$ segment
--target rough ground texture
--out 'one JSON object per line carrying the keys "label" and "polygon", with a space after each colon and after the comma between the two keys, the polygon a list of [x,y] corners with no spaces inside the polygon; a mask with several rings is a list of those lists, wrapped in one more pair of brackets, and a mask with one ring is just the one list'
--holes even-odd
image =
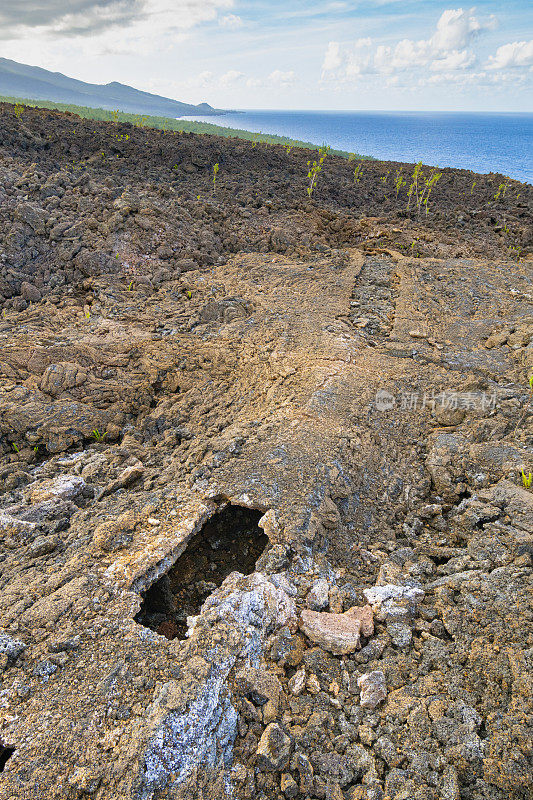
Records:
{"label": "rough ground texture", "polygon": [[[6,105],[0,112],[0,246],[3,316],[0,326],[0,622],[0,800],[167,800],[239,798],[325,800],[526,800],[533,793],[531,728],[533,493],[522,485],[521,472],[533,470],[533,414],[527,380],[533,369],[533,292],[529,211],[532,189],[512,182],[503,198],[493,199],[503,178],[447,170],[432,194],[428,216],[405,215],[406,198],[378,179],[398,165],[366,163],[360,183],[354,186],[351,166],[339,159],[328,160],[311,202],[305,197],[305,154],[203,137],[171,136],[28,110],[20,121]],[[216,197],[209,182],[213,162],[221,163]]]}

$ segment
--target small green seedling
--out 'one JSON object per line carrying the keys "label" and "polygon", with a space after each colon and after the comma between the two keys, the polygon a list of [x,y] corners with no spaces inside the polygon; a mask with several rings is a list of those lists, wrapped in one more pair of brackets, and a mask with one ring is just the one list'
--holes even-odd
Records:
{"label": "small green seedling", "polygon": [[474,188],[477,184],[477,181],[473,181],[470,192],[470,195],[472,195]]}
{"label": "small green seedling", "polygon": [[91,318],[91,314],[89,310],[87,308],[84,313],[85,318],[88,320]]}
{"label": "small green seedling", "polygon": [[134,284],[133,279],[128,285],[127,289],[128,291],[132,291]]}
{"label": "small green seedling", "polygon": [[526,473],[522,468],[521,473],[523,486],[527,489],[530,489],[532,485],[533,481],[533,475],[530,471],[526,477]]}
{"label": "small green seedling", "polygon": [[98,441],[103,441],[106,435],[106,433],[101,434],[97,428],[92,431],[92,435],[95,440],[95,441],[100,442]]}
{"label": "small green seedling", "polygon": [[363,162],[359,161],[356,166],[354,170],[353,176],[354,178],[354,184],[358,184],[361,178],[363,169]]}
{"label": "small green seedling", "polygon": [[192,298],[192,293],[189,289],[186,293],[186,294],[189,300],[190,299]]}
{"label": "small green seedling", "polygon": [[213,185],[213,193],[216,194],[216,183],[217,177],[219,170],[219,162],[215,163],[215,164],[213,168],[213,179],[212,177]]}
{"label": "small green seedling", "polygon": [[22,115],[24,111],[24,106],[21,104],[17,103],[14,108],[14,112],[17,119],[21,119]]}
{"label": "small green seedling", "polygon": [[420,203],[418,205],[418,212],[420,211],[420,207],[423,203],[427,216],[428,212],[428,203],[429,197],[433,188],[440,178],[442,174],[433,169],[427,179],[424,179],[424,188],[422,192]]}
{"label": "small green seedling", "polygon": [[515,256],[517,260],[517,263],[521,263],[522,259],[523,248],[519,246],[514,246],[514,245],[509,247],[509,251],[510,255]]}
{"label": "small green seedling", "polygon": [[17,453],[19,453],[20,452],[20,448],[18,447],[16,443],[12,443],[13,450]]}
{"label": "small green seedling", "polygon": [[310,180],[309,184],[306,190],[309,197],[311,197],[317,184],[318,177],[323,167],[324,162],[329,152],[329,146],[324,146],[319,148],[318,152],[319,156],[316,160],[307,162],[308,170],[307,176]]}
{"label": "small green seedling", "polygon": [[494,200],[504,199],[507,190],[509,186],[510,180],[507,176],[505,180],[499,184],[498,188],[494,196]]}
{"label": "small green seedling", "polygon": [[401,168],[395,172],[394,186],[395,188],[396,198],[398,198],[399,193],[402,187],[406,185],[406,181],[403,175],[403,171]]}
{"label": "small green seedling", "polygon": [[408,190],[408,197],[407,210],[411,209],[410,208],[411,202],[413,195],[418,209],[419,205],[419,180],[422,166],[422,162],[420,161],[416,163],[411,180],[411,183]]}

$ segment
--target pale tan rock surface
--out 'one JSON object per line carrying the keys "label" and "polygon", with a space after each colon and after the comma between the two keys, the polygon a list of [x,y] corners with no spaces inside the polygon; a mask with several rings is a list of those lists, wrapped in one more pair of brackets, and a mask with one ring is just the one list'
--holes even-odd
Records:
{"label": "pale tan rock surface", "polygon": [[325,612],[320,612],[304,609],[301,614],[300,627],[304,634],[312,641],[335,655],[342,655],[351,653],[360,648],[361,621],[352,614],[336,614]]}

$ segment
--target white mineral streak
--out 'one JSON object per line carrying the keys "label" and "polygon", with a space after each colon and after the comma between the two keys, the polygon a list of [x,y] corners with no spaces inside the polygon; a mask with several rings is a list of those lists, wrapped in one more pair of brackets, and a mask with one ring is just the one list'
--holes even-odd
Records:
{"label": "white mineral streak", "polygon": [[180,784],[201,763],[212,769],[218,764],[228,767],[230,763],[238,715],[233,707],[227,694],[221,692],[226,678],[232,664],[232,659],[225,662],[214,666],[212,675],[201,687],[197,698],[184,713],[174,712],[168,714],[158,728],[148,747],[145,757],[145,769],[142,790],[139,796],[144,800],[149,800],[157,789],[164,788],[168,781],[170,774],[174,774],[175,781]]}
{"label": "white mineral streak", "polygon": [[258,572],[244,578],[240,573],[232,573],[217,591],[206,600],[199,616],[194,618],[194,626],[188,635],[194,639],[199,620],[208,616],[211,625],[221,620],[240,635],[241,643],[222,661],[210,662],[207,652],[201,654],[211,667],[209,676],[203,683],[199,683],[195,701],[183,704],[178,695],[173,707],[171,684],[164,684],[148,713],[148,718],[159,721],[147,744],[143,777],[137,796],[140,800],[151,800],[155,792],[166,786],[171,774],[177,784],[184,781],[196,767],[229,769],[238,718],[225,685],[226,678],[238,659],[245,659],[250,664],[258,662],[262,649],[262,643],[267,634],[277,627],[288,624],[295,625],[296,613],[293,599]]}

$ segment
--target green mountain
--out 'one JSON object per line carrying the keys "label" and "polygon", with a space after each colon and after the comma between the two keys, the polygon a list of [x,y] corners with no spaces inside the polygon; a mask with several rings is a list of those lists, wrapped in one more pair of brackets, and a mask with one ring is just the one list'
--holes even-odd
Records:
{"label": "green mountain", "polygon": [[117,109],[130,113],[156,115],[171,117],[199,114],[203,115],[216,114],[216,110],[206,103],[192,105],[135,89],[115,81],[104,85],[86,83],[66,76],[62,74],[23,64],[0,57],[0,95],[40,100],[45,100],[113,110]]}

